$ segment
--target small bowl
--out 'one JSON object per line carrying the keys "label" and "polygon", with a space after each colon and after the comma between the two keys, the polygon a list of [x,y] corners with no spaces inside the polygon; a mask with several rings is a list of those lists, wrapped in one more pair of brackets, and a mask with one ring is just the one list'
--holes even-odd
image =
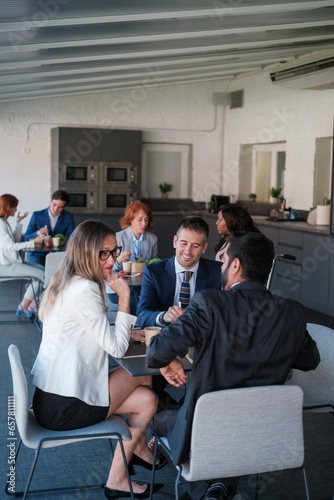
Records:
{"label": "small bowl", "polygon": [[132,274],[139,273],[143,273],[144,267],[146,266],[147,262],[140,263],[138,262],[134,262],[133,261],[131,270]]}

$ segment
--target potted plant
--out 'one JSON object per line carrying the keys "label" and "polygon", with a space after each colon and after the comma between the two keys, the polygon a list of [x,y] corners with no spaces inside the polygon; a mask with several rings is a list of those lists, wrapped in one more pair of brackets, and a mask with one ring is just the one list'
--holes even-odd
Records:
{"label": "potted plant", "polygon": [[271,204],[277,203],[277,198],[280,198],[282,194],[282,188],[275,188],[273,187],[269,189],[269,200]]}
{"label": "potted plant", "polygon": [[172,191],[173,185],[166,182],[159,184],[159,188],[161,193],[162,198],[167,198],[170,191]]}
{"label": "potted plant", "polygon": [[254,202],[256,201],[257,195],[254,193],[250,193],[248,197]]}

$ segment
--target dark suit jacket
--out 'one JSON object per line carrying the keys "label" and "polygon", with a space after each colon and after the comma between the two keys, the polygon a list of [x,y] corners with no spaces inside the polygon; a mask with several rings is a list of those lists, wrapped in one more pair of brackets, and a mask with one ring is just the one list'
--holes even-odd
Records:
{"label": "dark suit jacket", "polygon": [[[49,208],[39,211],[33,212],[27,229],[25,235],[25,240],[27,241],[31,238],[36,238],[37,234],[36,234],[39,229],[47,225],[51,237],[57,234],[62,234],[68,239],[71,235],[75,227],[75,225],[72,213],[65,210],[63,210],[60,214],[55,227],[52,232],[51,230],[48,212]],[[43,254],[39,252],[31,252],[29,256],[30,260],[36,257],[42,256]]]}
{"label": "dark suit jacket", "polygon": [[191,301],[183,316],[163,330],[160,335],[154,337],[147,350],[148,366],[158,368],[165,366],[178,355],[183,356],[187,353],[189,347],[194,347],[194,361],[190,384],[183,404],[179,410],[177,420],[167,435],[175,465],[188,460],[193,413],[196,402],[202,394],[218,390],[243,387],[284,384],[291,367],[307,371],[315,369],[321,359],[315,343],[306,330],[306,319],[304,309],[302,305],[290,299],[285,299],[272,295],[261,283],[245,282],[237,285],[228,291],[207,290],[197,293]]}
{"label": "dark suit jacket", "polygon": [[[140,298],[137,311],[137,323],[142,327],[155,325],[155,321],[158,314],[166,310],[173,305],[175,290],[176,279],[174,262],[175,256],[171,258],[162,260],[158,262],[145,266],[142,281]],[[206,289],[219,289],[221,286],[221,263],[200,258],[195,290],[195,292]]]}

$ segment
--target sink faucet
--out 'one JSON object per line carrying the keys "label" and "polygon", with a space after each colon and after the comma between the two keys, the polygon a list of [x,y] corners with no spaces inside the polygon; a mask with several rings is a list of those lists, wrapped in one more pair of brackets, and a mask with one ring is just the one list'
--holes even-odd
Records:
{"label": "sink faucet", "polygon": [[286,199],[283,197],[281,197],[281,204],[280,209],[279,211],[284,213],[284,212],[286,209]]}

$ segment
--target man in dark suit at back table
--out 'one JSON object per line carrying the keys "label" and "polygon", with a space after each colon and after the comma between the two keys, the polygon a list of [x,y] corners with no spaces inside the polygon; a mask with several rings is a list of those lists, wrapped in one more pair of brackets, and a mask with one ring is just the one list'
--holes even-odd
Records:
{"label": "man in dark suit at back table", "polygon": [[[25,240],[33,239],[40,235],[44,236],[49,235],[52,237],[58,234],[62,234],[68,239],[71,235],[75,227],[74,219],[72,213],[65,210],[65,208],[69,202],[69,196],[67,192],[62,190],[57,190],[52,195],[49,208],[33,212],[27,229],[25,235]],[[45,265],[45,254],[37,251],[29,253],[29,261],[36,264]]]}
{"label": "man in dark suit at back table", "polygon": [[[174,237],[173,244],[176,255],[169,259],[165,259],[155,263],[145,266],[137,312],[137,323],[143,328],[147,326],[156,326],[164,327],[174,322],[184,314],[189,301],[195,292],[206,289],[220,289],[221,285],[220,274],[221,263],[202,258],[208,245],[209,225],[199,216],[188,216],[181,221]],[[153,377],[153,388],[158,395],[160,403],[168,403],[170,399],[164,392],[165,382],[161,377]],[[184,283],[187,270],[191,273],[189,283]],[[188,287],[184,296],[183,286]]]}
{"label": "man in dark suit at back table", "polygon": [[[191,429],[194,410],[198,398],[205,393],[232,388],[284,384],[291,367],[306,371],[315,369],[321,359],[315,343],[306,330],[306,318],[304,308],[300,303],[271,294],[265,287],[274,256],[273,243],[260,233],[249,233],[229,236],[221,267],[223,290],[204,290],[195,295],[185,313],[178,321],[169,326],[159,335],[153,337],[147,350],[148,366],[159,369],[169,383],[178,387],[184,383],[186,379],[182,364],[176,357],[185,355],[190,347],[194,347],[194,359],[191,379],[184,402],[178,410],[166,410],[155,415],[152,424],[152,432],[160,436],[167,436],[174,463],[179,464],[186,462],[189,456]],[[211,482],[201,481],[185,484],[192,500],[223,500],[227,498],[228,480],[218,479]]]}

